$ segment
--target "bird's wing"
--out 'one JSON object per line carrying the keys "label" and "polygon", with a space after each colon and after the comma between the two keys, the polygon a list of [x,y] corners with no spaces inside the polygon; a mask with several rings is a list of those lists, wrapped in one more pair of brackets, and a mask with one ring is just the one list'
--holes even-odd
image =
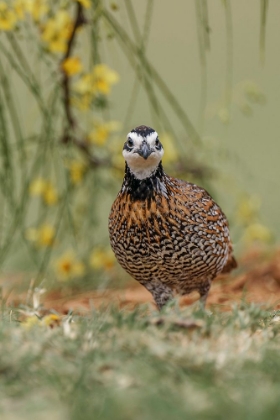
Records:
{"label": "bird's wing", "polygon": [[[219,220],[222,224],[224,229],[225,227],[229,227],[227,219],[225,215],[219,206],[215,202],[209,193],[204,189],[194,184],[172,178],[171,178],[171,184],[175,185],[174,192],[175,196],[183,195],[186,201],[185,211],[188,216],[194,211],[196,212],[200,207],[200,212],[206,220],[211,221],[217,222]],[[227,273],[236,268],[237,266],[237,262],[233,254],[233,247],[230,239],[228,236],[228,258],[226,263],[223,268],[222,273]],[[211,211],[215,208],[216,213],[214,217],[211,212]]]}

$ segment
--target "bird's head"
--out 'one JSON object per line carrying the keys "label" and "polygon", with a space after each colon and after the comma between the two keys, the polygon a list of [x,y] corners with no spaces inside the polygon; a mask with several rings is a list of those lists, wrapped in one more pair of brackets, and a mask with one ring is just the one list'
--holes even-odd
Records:
{"label": "bird's head", "polygon": [[124,143],[123,154],[125,160],[130,170],[136,178],[141,180],[150,177],[152,173],[156,170],[161,160],[164,153],[163,147],[159,140],[157,132],[152,128],[142,125],[134,129],[128,134],[126,142]]}

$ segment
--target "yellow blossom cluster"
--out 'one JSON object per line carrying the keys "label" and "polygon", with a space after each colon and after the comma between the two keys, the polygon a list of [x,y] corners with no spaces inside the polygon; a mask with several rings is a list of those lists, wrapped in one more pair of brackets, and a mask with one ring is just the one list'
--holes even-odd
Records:
{"label": "yellow blossom cluster", "polygon": [[249,224],[257,220],[260,207],[261,203],[260,199],[257,195],[253,195],[249,196],[246,195],[240,198],[237,209],[237,214],[236,214],[238,222],[244,225]]}
{"label": "yellow blossom cluster", "polygon": [[42,325],[38,316],[34,315],[33,315],[26,317],[26,318],[21,324],[24,328],[28,330],[36,326],[41,325]]}
{"label": "yellow blossom cluster", "polygon": [[83,67],[79,57],[69,57],[63,61],[62,66],[63,71],[70,77],[80,73],[82,71]]}
{"label": "yellow blossom cluster", "polygon": [[61,322],[61,316],[56,314],[49,314],[42,317],[44,318],[39,318],[38,316],[34,315],[27,316],[25,320],[23,321],[22,321],[21,325],[28,330],[36,326],[46,326],[52,328],[56,326],[59,326]]}
{"label": "yellow blossom cluster", "polygon": [[250,101],[255,103],[259,103],[261,104],[265,102],[265,97],[259,86],[254,82],[252,81],[246,81],[243,88],[245,94]]}
{"label": "yellow blossom cluster", "polygon": [[94,66],[91,72],[83,74],[73,87],[74,92],[76,93],[77,97],[73,98],[72,103],[80,109],[85,110],[89,108],[94,97],[101,95],[106,95],[110,94],[112,85],[116,84],[119,80],[119,75],[105,64],[99,64]]}
{"label": "yellow blossom cluster", "polygon": [[[59,53],[64,53],[67,47],[67,43],[71,35],[73,28],[73,22],[70,13],[65,9],[60,9],[56,10],[55,14],[51,15],[50,2],[49,0],[15,0],[10,2],[1,0],[0,3],[0,30],[6,31],[10,31],[14,29],[18,21],[23,20],[26,14],[29,14],[35,23],[39,24],[39,28],[41,33],[41,38],[50,52]],[[89,0],[79,0],[79,2],[84,8],[89,8],[91,4]],[[73,65],[77,67],[77,64],[71,62],[67,64],[73,69]]]}
{"label": "yellow blossom cluster", "polygon": [[48,247],[53,245],[54,244],[55,234],[55,230],[53,226],[49,224],[45,223],[38,228],[31,228],[27,229],[25,236],[26,238],[27,239],[35,244],[40,247]]}
{"label": "yellow blossom cluster", "polygon": [[85,272],[85,266],[83,262],[79,259],[77,257],[73,251],[72,250],[68,250],[57,259],[54,264],[54,267],[59,280],[65,281],[66,280],[77,277],[81,277]]}
{"label": "yellow blossom cluster", "polygon": [[[86,271],[86,266],[75,254],[72,250],[68,250],[55,260],[53,264],[56,274],[59,280],[64,281],[83,276]],[[90,255],[89,260],[89,266],[95,270],[101,270],[110,271],[114,267],[116,260],[111,248],[96,247]]]}
{"label": "yellow blossom cluster", "polygon": [[227,124],[229,124],[230,120],[230,113],[228,108],[227,107],[223,107],[218,110],[217,114],[221,122],[226,125]]}
{"label": "yellow blossom cluster", "polygon": [[104,123],[98,122],[96,122],[92,125],[94,125],[94,129],[90,132],[88,138],[90,142],[96,145],[100,146],[104,146],[104,145],[107,141],[109,138],[110,134],[111,134],[120,130],[121,128],[121,123],[118,121],[109,121]]}
{"label": "yellow blossom cluster", "polygon": [[259,197],[255,195],[250,196],[243,196],[240,200],[238,205],[236,214],[237,220],[244,228],[243,240],[247,243],[253,243],[257,242],[266,243],[270,242],[272,239],[272,235],[269,229],[265,226],[259,221],[259,212],[261,204],[261,201]]}
{"label": "yellow blossom cluster", "polygon": [[10,7],[5,2],[1,1],[0,4],[0,30],[9,31],[9,30],[13,30],[16,24],[17,20],[17,16],[14,10]]}
{"label": "yellow blossom cluster", "polygon": [[17,19],[19,20],[23,20],[25,18],[26,6],[26,0],[15,0],[14,5],[14,11]]}
{"label": "yellow blossom cluster", "polygon": [[115,263],[115,257],[111,249],[107,248],[108,249],[97,247],[92,252],[90,258],[90,266],[94,269],[100,270],[101,269],[109,270],[112,269]]}
{"label": "yellow blossom cluster", "polygon": [[35,22],[38,22],[48,13],[49,9],[48,0],[16,0],[7,2],[0,1],[0,30],[6,31],[10,31],[14,29],[18,21],[25,19],[25,14],[29,13]]}
{"label": "yellow blossom cluster", "polygon": [[42,178],[37,178],[30,184],[29,189],[29,191],[30,195],[35,196],[41,196],[46,204],[50,206],[55,205],[58,201],[58,193],[52,182],[49,181]]}
{"label": "yellow blossom cluster", "polygon": [[73,23],[71,18],[69,14],[66,10],[59,10],[55,15],[55,16],[51,18],[44,24],[42,32],[42,39],[46,44],[47,48],[52,52],[59,53],[65,53],[67,46],[67,41],[69,40],[71,33],[73,29]]}
{"label": "yellow blossom cluster", "polygon": [[267,227],[262,224],[258,222],[250,224],[247,228],[246,228],[244,233],[243,240],[248,243],[257,242],[265,243],[269,243],[272,239],[272,235],[270,231]]}
{"label": "yellow blossom cluster", "polygon": [[77,185],[81,183],[84,177],[85,173],[87,169],[87,165],[83,162],[78,160],[73,160],[71,161],[66,163],[66,167],[67,167],[69,171],[70,177],[72,184]]}
{"label": "yellow blossom cluster", "polygon": [[163,161],[165,164],[169,164],[177,161],[179,157],[178,151],[175,146],[174,140],[170,134],[166,132],[160,135],[160,140],[164,146],[164,152]]}
{"label": "yellow blossom cluster", "polygon": [[18,1],[26,11],[30,13],[35,22],[39,22],[49,11],[49,1],[47,0],[18,0]]}

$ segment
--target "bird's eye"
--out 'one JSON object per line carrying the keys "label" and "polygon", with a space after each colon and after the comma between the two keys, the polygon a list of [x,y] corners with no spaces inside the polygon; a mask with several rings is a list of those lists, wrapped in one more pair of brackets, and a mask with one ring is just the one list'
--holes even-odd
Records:
{"label": "bird's eye", "polygon": [[158,137],[155,141],[155,146],[159,146],[160,144]]}
{"label": "bird's eye", "polygon": [[127,143],[129,147],[133,147],[134,144],[132,139],[130,137],[127,141]]}

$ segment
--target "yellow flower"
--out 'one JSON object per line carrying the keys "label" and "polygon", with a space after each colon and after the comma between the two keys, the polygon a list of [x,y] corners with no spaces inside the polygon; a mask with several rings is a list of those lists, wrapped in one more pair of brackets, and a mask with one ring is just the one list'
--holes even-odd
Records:
{"label": "yellow flower", "polygon": [[60,325],[61,319],[61,317],[59,315],[55,314],[49,314],[45,316],[44,316],[42,320],[42,323],[47,326],[51,328],[55,328],[53,327]]}
{"label": "yellow flower", "polygon": [[28,330],[34,327],[34,326],[41,325],[40,320],[36,315],[31,315],[33,316],[28,316],[21,324],[22,326]]}
{"label": "yellow flower", "polygon": [[82,76],[78,82],[74,85],[74,90],[78,93],[82,95],[90,94],[91,97],[94,93],[93,90],[92,84],[93,85],[92,81],[92,77],[91,73],[87,73],[83,75]]}
{"label": "yellow flower", "polygon": [[38,230],[34,232],[34,233],[38,234],[35,236],[37,236],[36,241],[39,246],[49,246],[53,245],[55,235],[55,231],[53,227],[50,225],[42,225]]}
{"label": "yellow flower", "polygon": [[9,31],[9,30],[13,30],[17,21],[17,18],[15,13],[13,10],[9,9],[6,3],[2,1],[0,1],[0,30]]}
{"label": "yellow flower", "polygon": [[82,276],[85,272],[85,267],[83,263],[79,260],[76,257],[73,251],[66,251],[65,253],[56,260],[54,264],[57,275],[60,280],[67,280],[74,277],[78,277]]}
{"label": "yellow flower", "polygon": [[250,101],[253,102],[257,103],[261,103],[264,101],[265,97],[261,90],[257,84],[251,81],[247,81],[244,85],[244,90],[245,94]]}
{"label": "yellow flower", "polygon": [[253,111],[252,107],[245,102],[240,102],[238,105],[241,111],[244,115],[248,117],[253,115]]}
{"label": "yellow flower", "polygon": [[95,126],[94,130],[89,134],[89,138],[90,142],[95,144],[99,146],[103,146],[105,144],[109,137],[111,133],[120,130],[121,126],[120,122],[116,121],[108,121],[110,122],[103,123],[99,123],[97,122],[94,124]]}
{"label": "yellow flower", "polygon": [[87,167],[83,162],[74,160],[67,165],[69,169],[70,174],[70,178],[73,184],[76,185],[80,184],[83,179],[84,175],[86,171]]}
{"label": "yellow flower", "polygon": [[67,46],[67,42],[70,36],[72,31],[73,25],[70,15],[64,10],[59,10],[53,18],[49,19],[45,25],[42,33],[42,37],[43,41],[45,41],[47,45],[49,50],[53,52],[60,52],[62,53],[66,51]]}
{"label": "yellow flower", "polygon": [[220,108],[220,110],[218,112],[218,116],[222,123],[224,124],[228,124],[230,121],[230,114],[228,109],[226,108]]}
{"label": "yellow flower", "polygon": [[176,147],[175,147],[173,138],[167,133],[163,133],[160,137],[160,141],[162,142],[164,148],[164,152],[163,161],[167,164],[177,161],[179,156]]}
{"label": "yellow flower", "polygon": [[82,68],[82,64],[79,58],[80,57],[70,57],[63,61],[62,66],[63,71],[69,76],[72,76],[77,74],[81,72]]}
{"label": "yellow flower", "polygon": [[[110,93],[112,85],[118,82],[119,78],[118,74],[114,70],[110,69],[107,65],[103,64],[97,64],[90,73],[84,73],[74,86],[74,91],[81,96],[85,98],[85,102],[83,105],[84,109],[88,109],[94,96],[99,95],[97,94],[107,95]],[[77,100],[75,104],[80,103]]]}
{"label": "yellow flower", "polygon": [[26,11],[30,13],[35,22],[38,22],[49,11],[48,0],[25,0],[26,10]]}
{"label": "yellow flower", "polygon": [[31,183],[29,187],[29,191],[30,195],[35,195],[33,196],[41,195],[44,193],[46,185],[46,181],[42,178],[38,177],[40,178],[37,178]]}
{"label": "yellow flower", "polygon": [[86,8],[90,8],[91,4],[90,0],[77,0],[82,6]]}
{"label": "yellow flower", "polygon": [[27,229],[25,236],[29,240],[36,243],[36,245],[41,246],[39,247],[52,246],[53,245],[55,237],[55,230],[53,226],[49,224],[43,224],[42,226],[37,229],[35,228],[31,228]]}
{"label": "yellow flower", "polygon": [[238,205],[237,212],[237,220],[241,223],[247,225],[245,224],[250,224],[255,220],[257,219],[260,206],[261,202],[259,197],[255,195],[251,195],[253,196],[244,196],[240,201]]}
{"label": "yellow flower", "polygon": [[269,229],[260,223],[256,222],[248,226],[245,231],[243,238],[247,243],[256,242],[270,242],[272,239],[272,235]]}
{"label": "yellow flower", "polygon": [[93,86],[92,75],[89,73],[85,73],[87,74],[83,74],[73,87],[73,89],[79,96],[71,99],[71,103],[79,109],[83,111],[88,110],[90,106],[94,96]]}
{"label": "yellow flower", "polygon": [[18,19],[23,20],[25,16],[26,6],[27,0],[16,0],[14,3],[14,11]]}
{"label": "yellow flower", "polygon": [[21,324],[22,326],[28,330],[34,327],[35,326],[46,326],[52,328],[56,326],[60,325],[61,319],[62,318],[58,315],[54,314],[50,314],[45,316],[41,319],[35,315],[31,315],[26,317],[26,318]]}
{"label": "yellow flower", "polygon": [[104,95],[108,95],[110,93],[111,89],[111,85],[116,84],[119,80],[119,75],[114,70],[110,69],[107,65],[103,64],[99,64],[94,67],[94,68],[92,72],[93,80],[93,90]]}
{"label": "yellow flower", "polygon": [[89,262],[92,268],[97,269],[102,269],[109,270],[114,266],[115,262],[115,257],[111,249],[105,249],[96,247],[91,253]]}
{"label": "yellow flower", "polygon": [[56,204],[58,200],[58,195],[57,191],[51,182],[39,177],[32,182],[29,187],[29,191],[30,195],[38,196],[42,196],[45,203],[50,206]]}
{"label": "yellow flower", "polygon": [[51,206],[56,204],[58,200],[58,195],[57,191],[51,182],[47,182],[44,189],[43,193],[43,197],[44,201],[47,205]]}
{"label": "yellow flower", "polygon": [[81,111],[85,111],[89,109],[92,101],[92,94],[86,93],[79,97],[72,97],[71,100],[71,104]]}

